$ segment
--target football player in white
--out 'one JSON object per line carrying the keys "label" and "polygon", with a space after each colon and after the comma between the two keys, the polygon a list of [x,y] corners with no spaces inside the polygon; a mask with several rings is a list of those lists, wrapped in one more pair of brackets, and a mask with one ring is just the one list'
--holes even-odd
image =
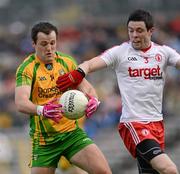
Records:
{"label": "football player in white", "polygon": [[119,133],[126,147],[133,157],[137,158],[139,173],[142,174],[179,174],[176,166],[164,151],[165,144],[164,135],[164,127],[162,111],[162,106],[163,90],[165,82],[165,72],[168,65],[173,66],[180,69],[180,56],[176,51],[169,47],[164,45],[162,46],[152,42],[151,38],[154,28],[154,23],[152,15],[148,12],[143,10],[135,10],[129,17],[127,24],[129,39],[129,41],[109,49],[102,54],[94,58],[79,65],[78,69],[58,78],[57,82],[57,87],[62,90],[63,90],[74,85],[79,85],[84,77],[89,73],[110,66],[114,69],[117,76],[118,84],[121,92],[122,100],[122,114],[120,118],[119,129]]}

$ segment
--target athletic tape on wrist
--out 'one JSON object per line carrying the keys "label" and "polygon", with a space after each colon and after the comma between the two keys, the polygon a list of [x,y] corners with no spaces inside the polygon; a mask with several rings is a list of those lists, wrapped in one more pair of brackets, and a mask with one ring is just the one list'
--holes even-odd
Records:
{"label": "athletic tape on wrist", "polygon": [[100,101],[95,97],[94,98],[97,102],[99,107],[100,104]]}
{"label": "athletic tape on wrist", "polygon": [[37,108],[37,115],[40,115],[38,116],[43,115],[43,110],[44,106],[38,105]]}
{"label": "athletic tape on wrist", "polygon": [[78,68],[77,71],[80,72],[83,77],[87,76],[86,75],[84,71],[82,70],[84,69]]}

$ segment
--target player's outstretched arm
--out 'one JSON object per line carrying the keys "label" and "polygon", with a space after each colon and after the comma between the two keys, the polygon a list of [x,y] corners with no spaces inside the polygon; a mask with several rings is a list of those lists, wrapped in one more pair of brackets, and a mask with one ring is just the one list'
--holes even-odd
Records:
{"label": "player's outstretched arm", "polygon": [[59,76],[56,82],[57,87],[61,90],[59,91],[65,91],[69,88],[77,88],[77,87],[82,81],[85,76],[85,75],[84,71],[80,68],[76,69],[78,70],[74,70],[61,76]]}
{"label": "player's outstretched arm", "polygon": [[47,118],[51,119],[56,122],[58,123],[59,121],[62,117],[62,111],[61,107],[63,107],[54,100],[44,105],[36,105],[32,103],[29,99],[31,88],[30,86],[26,85],[27,86],[22,86],[16,87],[15,92],[15,103],[17,107],[18,111],[19,111],[26,114],[33,114],[46,117]]}
{"label": "player's outstretched arm", "polygon": [[93,72],[99,69],[106,67],[106,63],[99,57],[96,57],[79,65],[78,69],[70,72],[66,74],[59,76],[57,81],[56,82],[58,88],[62,91],[64,91],[68,89],[69,88],[76,88],[82,81],[86,74]]}

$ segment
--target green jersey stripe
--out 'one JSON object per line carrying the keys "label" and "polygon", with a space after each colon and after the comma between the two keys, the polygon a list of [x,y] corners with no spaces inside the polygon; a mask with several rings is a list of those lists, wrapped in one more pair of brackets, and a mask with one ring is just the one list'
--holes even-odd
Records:
{"label": "green jersey stripe", "polygon": [[76,65],[77,65],[77,63],[75,59],[73,57],[66,54],[60,52],[56,52],[57,55],[68,58],[69,59]]}
{"label": "green jersey stripe", "polygon": [[69,73],[69,69],[68,66],[65,61],[59,58],[57,58],[56,61],[57,62],[59,63],[66,68]]}
{"label": "green jersey stripe", "polygon": [[[29,59],[24,62],[23,63],[20,67],[17,73],[18,80],[16,81],[16,85],[19,86],[23,84],[23,81],[22,74],[26,67],[35,60],[35,58],[34,54],[32,55],[31,55]],[[28,82],[28,79],[27,80]]]}
{"label": "green jersey stripe", "polygon": [[[42,120],[40,119],[39,118],[40,130],[41,130],[41,134],[44,138],[46,144],[46,138],[48,137],[48,133],[45,127],[45,125],[44,125]],[[42,134],[42,132],[43,132],[43,133]]]}

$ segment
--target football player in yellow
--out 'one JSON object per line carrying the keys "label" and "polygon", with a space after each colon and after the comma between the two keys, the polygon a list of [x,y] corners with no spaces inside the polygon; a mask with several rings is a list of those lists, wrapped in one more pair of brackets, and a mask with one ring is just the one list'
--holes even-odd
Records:
{"label": "football player in yellow", "polygon": [[[58,31],[56,27],[50,23],[46,22],[41,22],[33,25],[31,32],[32,42],[35,52],[27,57],[18,68],[16,74],[15,102],[18,110],[29,115],[30,121],[30,135],[32,139],[32,155],[30,164],[31,170],[31,174],[54,174],[61,156],[65,156],[71,163],[81,168],[91,174],[112,174],[108,163],[103,154],[100,150],[79,126],[76,120],[69,120],[63,116],[62,106],[58,103],[57,99],[63,94],[56,86],[56,81],[59,75],[62,75],[77,68],[77,65],[74,59],[70,56],[57,51],[56,48],[57,45]],[[99,104],[95,90],[85,78],[82,83],[76,88],[89,95],[89,100],[86,111],[86,116],[90,117],[97,108]]]}

